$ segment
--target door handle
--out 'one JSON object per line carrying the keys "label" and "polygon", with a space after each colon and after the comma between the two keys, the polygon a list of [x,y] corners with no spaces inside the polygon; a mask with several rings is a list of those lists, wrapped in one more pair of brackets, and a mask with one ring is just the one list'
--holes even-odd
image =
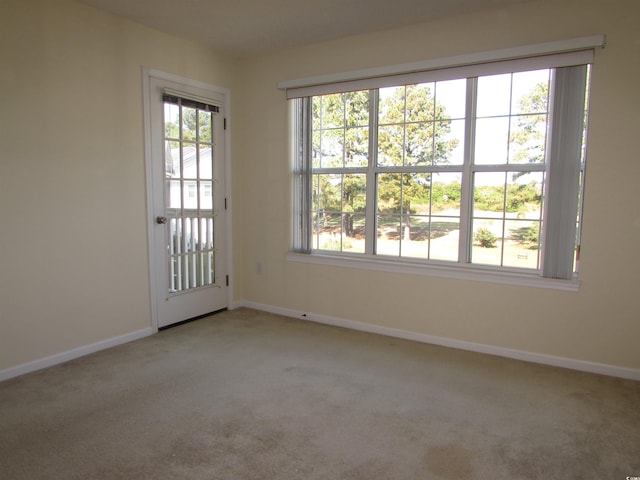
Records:
{"label": "door handle", "polygon": [[157,224],[166,224],[167,222],[167,218],[163,216],[157,216],[155,220]]}

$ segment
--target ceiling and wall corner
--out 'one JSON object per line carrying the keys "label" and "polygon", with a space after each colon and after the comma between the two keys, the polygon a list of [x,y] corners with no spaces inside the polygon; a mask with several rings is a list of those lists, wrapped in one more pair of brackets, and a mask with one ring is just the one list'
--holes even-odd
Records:
{"label": "ceiling and wall corner", "polygon": [[282,0],[239,0],[229,1],[211,0],[80,0],[85,3],[168,33],[211,47],[222,53],[237,57],[249,57],[273,52],[279,50],[370,32],[396,28],[463,13],[527,2],[531,0]]}

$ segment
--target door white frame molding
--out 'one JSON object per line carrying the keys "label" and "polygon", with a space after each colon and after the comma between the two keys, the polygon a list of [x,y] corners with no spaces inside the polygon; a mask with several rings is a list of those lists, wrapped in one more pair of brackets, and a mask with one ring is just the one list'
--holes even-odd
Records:
{"label": "door white frame molding", "polygon": [[226,212],[225,219],[225,245],[226,272],[229,277],[229,285],[226,292],[227,298],[227,305],[231,306],[233,301],[232,228],[231,173],[231,102],[229,89],[190,79],[148,67],[142,67],[142,74],[144,146],[146,191],[147,236],[149,271],[149,283],[151,315],[151,325],[155,333],[158,331],[158,323],[157,294],[155,286],[157,272],[152,246],[154,241],[153,180],[152,136],[151,101],[151,80],[155,79],[177,83],[182,85],[186,88],[193,87],[224,95],[224,104],[223,108],[226,126],[224,132],[225,146],[224,153]]}

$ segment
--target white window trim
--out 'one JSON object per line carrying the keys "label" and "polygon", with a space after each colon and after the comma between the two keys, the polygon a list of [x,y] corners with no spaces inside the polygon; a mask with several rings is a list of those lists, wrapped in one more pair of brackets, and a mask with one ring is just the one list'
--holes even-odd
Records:
{"label": "white window trim", "polygon": [[357,256],[346,254],[336,255],[329,253],[315,251],[310,253],[287,252],[286,257],[287,261],[335,267],[350,268],[414,275],[462,280],[478,281],[515,286],[533,287],[576,292],[580,290],[580,281],[576,278],[569,280],[553,279],[515,271],[506,271],[504,267],[499,271],[493,267],[489,266],[448,263],[443,262],[441,266],[434,261],[428,264],[411,261],[407,259],[399,260],[395,257],[386,261],[384,257]]}
{"label": "white window trim", "polygon": [[[337,91],[358,90],[372,88],[378,88],[382,85],[375,84],[370,87],[368,82],[390,76],[407,75],[431,71],[478,65],[515,60],[522,61],[527,58],[531,64],[524,69],[536,69],[536,57],[574,53],[579,55],[586,51],[605,47],[605,35],[599,34],[570,39],[481,52],[401,64],[344,72],[280,81],[277,85],[278,89],[286,91],[287,99],[331,93],[337,93],[335,85],[350,82]],[[325,91],[325,85],[334,85],[329,91]]]}

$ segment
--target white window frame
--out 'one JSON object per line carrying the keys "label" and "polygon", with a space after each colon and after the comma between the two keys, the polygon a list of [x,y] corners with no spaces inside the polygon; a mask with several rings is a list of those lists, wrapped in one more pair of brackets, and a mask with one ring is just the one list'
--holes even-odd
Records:
{"label": "white window frame", "polygon": [[[429,61],[312,78],[280,82],[279,87],[286,90],[288,99],[298,99],[318,95],[391,86],[532,70],[540,68],[556,68],[554,95],[549,145],[544,218],[544,250],[541,270],[517,271],[508,268],[466,263],[427,261],[402,257],[398,258],[379,257],[370,253],[354,254],[311,250],[311,223],[306,224],[310,210],[310,164],[310,147],[309,103],[301,99],[291,103],[292,129],[306,139],[293,145],[294,167],[294,249],[286,257],[292,261],[404,273],[475,280],[576,291],[579,287],[578,279],[573,273],[573,258],[576,234],[575,214],[579,211],[578,179],[584,166],[575,156],[582,143],[582,120],[585,87],[577,96],[575,85],[586,85],[586,68],[573,67],[593,63],[594,48],[604,46],[604,35],[583,38]],[[558,118],[580,118],[580,124],[554,121]],[[575,160],[568,162],[553,161],[571,155]],[[571,187],[567,188],[567,178],[571,179]],[[558,138],[566,139],[561,142],[553,141]]]}

